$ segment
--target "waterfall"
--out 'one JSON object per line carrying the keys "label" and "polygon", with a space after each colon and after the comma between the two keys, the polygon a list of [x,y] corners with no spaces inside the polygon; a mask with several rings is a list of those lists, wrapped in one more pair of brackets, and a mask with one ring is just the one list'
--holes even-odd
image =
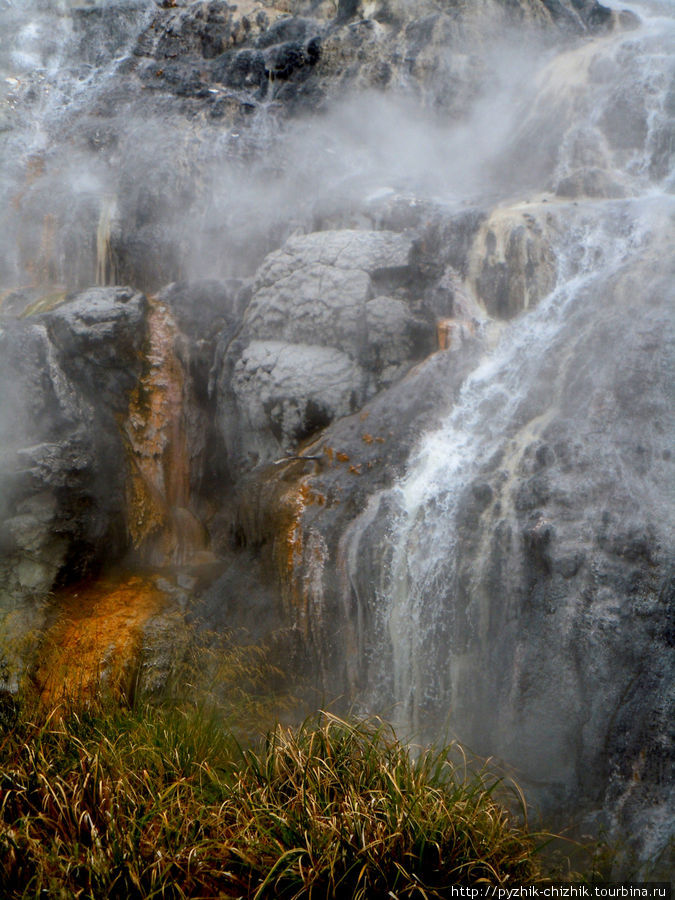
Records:
{"label": "waterfall", "polygon": [[[623,199],[589,198],[584,190],[575,200],[551,197],[510,206],[544,217],[557,262],[555,287],[542,302],[506,328],[497,346],[467,380],[459,398],[440,426],[422,438],[406,475],[388,497],[394,509],[387,533],[392,550],[374,599],[376,637],[371,652],[369,705],[382,710],[395,705],[394,719],[403,734],[433,736],[448,726],[463,738],[481,743],[484,717],[498,733],[500,713],[484,706],[497,679],[494,672],[486,673],[485,642],[501,640],[489,627],[507,594],[488,596],[476,586],[480,578],[465,570],[467,526],[460,519],[474,501],[489,513],[476,527],[472,566],[488,569],[492,543],[502,538],[490,528],[501,521],[508,546],[516,547],[508,524],[525,447],[535,445],[560,409],[562,392],[569,389],[581,337],[613,312],[600,298],[623,280],[636,277],[646,295],[652,277],[672,250],[672,145],[664,157],[665,134],[672,134],[672,112],[668,107],[675,29],[671,4],[631,5],[643,20],[638,31],[613,34],[564,53],[548,64],[540,77],[540,94],[522,125],[522,134],[530,134],[537,115],[549,119],[552,107],[562,132],[553,179],[564,179],[578,169],[583,135],[587,152],[621,188]],[[599,134],[600,120],[611,134],[616,91],[616,77],[636,109],[631,133],[617,133],[611,142]],[[519,744],[511,734],[481,745],[485,752]],[[485,471],[495,476],[489,485],[481,483]],[[532,528],[553,527],[543,520]]]}
{"label": "waterfall", "polygon": [[96,285],[102,285],[115,284],[116,278],[114,261],[111,243],[111,236],[112,226],[117,213],[117,205],[114,197],[105,196],[101,202],[96,238]]}
{"label": "waterfall", "polygon": [[[563,211],[569,216],[567,237],[572,265],[560,248],[559,286],[531,313],[505,330],[498,345],[466,382],[457,403],[439,429],[425,435],[406,475],[395,491],[397,509],[390,535],[394,551],[388,571],[381,615],[384,639],[391,643],[393,691],[399,707],[397,718],[402,731],[419,733],[425,724],[421,718],[426,707],[452,709],[452,668],[462,664],[461,656],[452,653],[452,624],[442,621],[453,610],[446,606],[457,580],[457,559],[461,551],[454,526],[459,503],[485,464],[508,444],[532,442],[551,419],[565,372],[569,320],[578,305],[592,302],[593,291],[621,267],[640,257],[649,246],[651,210],[640,216],[635,203],[623,201],[597,211],[599,221],[585,220],[573,225],[574,210]],[[543,381],[546,385],[535,408],[526,408],[529,387]],[[437,667],[445,654],[449,684]],[[579,247],[583,247],[582,260],[575,259]],[[558,371],[551,366],[551,358],[560,364]]]}

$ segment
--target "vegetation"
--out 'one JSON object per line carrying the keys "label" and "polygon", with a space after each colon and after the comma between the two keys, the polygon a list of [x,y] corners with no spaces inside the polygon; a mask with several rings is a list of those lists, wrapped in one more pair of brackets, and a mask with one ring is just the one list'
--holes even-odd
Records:
{"label": "vegetation", "polygon": [[0,881],[3,898],[265,898],[439,898],[451,896],[450,885],[533,881],[541,877],[532,839],[494,798],[498,783],[484,775],[469,776],[454,747],[415,755],[380,721],[349,723],[325,713],[294,730],[278,727],[256,746],[244,747],[222,727],[221,717],[205,705],[140,705],[136,708],[102,703],[85,709],[19,710],[0,735]]}

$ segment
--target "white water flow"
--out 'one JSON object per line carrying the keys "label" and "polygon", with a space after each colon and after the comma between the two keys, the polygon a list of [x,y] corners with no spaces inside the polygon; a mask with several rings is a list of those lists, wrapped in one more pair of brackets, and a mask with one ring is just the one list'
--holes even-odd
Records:
{"label": "white water flow", "polygon": [[[156,6],[149,0],[0,0],[0,221],[0,279],[3,289],[30,284],[34,256],[40,254],[39,237],[45,222],[53,223],[59,232],[59,244],[63,242],[63,225],[83,216],[82,208],[100,210],[98,225],[92,224],[93,235],[80,230],[75,251],[53,247],[50,265],[60,281],[64,272],[73,271],[73,258],[90,254],[89,243],[95,245],[96,257],[86,266],[90,281],[105,285],[115,278],[107,240],[114,215],[114,202],[110,196],[111,173],[95,158],[95,152],[78,146],[77,128],[68,131],[77,114],[94,106],[97,95],[112,83]],[[32,191],[42,196],[34,209],[25,205]]]}
{"label": "white water flow", "polygon": [[[464,723],[453,721],[453,710],[462,705],[457,693],[460,684],[481,677],[466,641],[467,630],[480,642],[481,620],[489,616],[478,600],[459,610],[454,602],[463,550],[458,538],[460,502],[487,463],[504,452],[501,501],[508,502],[509,460],[518,458],[514,445],[533,441],[556,412],[556,400],[572,361],[570,318],[582,330],[593,319],[593,302],[611,277],[672,253],[675,204],[672,194],[675,21],[674,3],[625,4],[642,18],[639,29],[603,37],[560,55],[540,76],[540,93],[528,117],[554,113],[565,124],[555,170],[560,178],[579,168],[580,145],[587,152],[583,162],[601,166],[625,199],[581,199],[562,201],[547,195],[547,221],[557,260],[557,286],[533,311],[524,314],[504,331],[498,345],[466,382],[456,403],[437,429],[423,438],[403,480],[393,492],[396,511],[389,533],[393,553],[378,594],[379,642],[373,654],[377,685],[375,703],[390,710],[401,733],[419,736],[449,728],[461,731]],[[614,106],[626,99],[627,108],[613,121]],[[489,544],[494,535],[479,538]]]}

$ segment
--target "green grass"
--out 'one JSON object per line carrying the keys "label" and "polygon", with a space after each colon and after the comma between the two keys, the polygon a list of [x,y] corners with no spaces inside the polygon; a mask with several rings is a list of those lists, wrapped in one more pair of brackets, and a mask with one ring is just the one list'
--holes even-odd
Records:
{"label": "green grass", "polygon": [[537,881],[541,876],[533,837],[516,824],[495,796],[500,784],[485,774],[468,776],[453,747],[415,755],[380,721],[347,722],[325,713],[296,729],[276,728],[256,745],[243,748],[208,707],[144,705],[134,709],[109,704],[105,707],[45,713],[25,707],[0,738],[0,895],[4,898],[266,898],[438,898],[451,896],[451,886],[486,881],[496,884]]}

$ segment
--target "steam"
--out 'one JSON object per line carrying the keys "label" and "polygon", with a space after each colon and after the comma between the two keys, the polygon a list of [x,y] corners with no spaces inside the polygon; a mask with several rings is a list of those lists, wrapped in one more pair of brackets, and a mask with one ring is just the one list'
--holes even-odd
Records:
{"label": "steam", "polygon": [[[460,76],[476,98],[462,116],[426,106],[412,93],[357,93],[313,115],[282,119],[275,101],[260,105],[248,122],[233,126],[192,121],[130,81],[122,92],[117,86],[120,64],[136,38],[129,32],[112,53],[103,39],[97,51],[88,45],[87,57],[98,61],[82,63],[82,36],[74,29],[67,3],[35,3],[19,16],[14,6],[0,13],[14,23],[15,51],[4,55],[6,132],[0,137],[8,164],[1,189],[3,200],[0,283],[5,290],[51,278],[68,288],[83,287],[116,274],[122,281],[133,280],[140,269],[132,254],[155,256],[143,288],[156,289],[177,276],[192,278],[251,274],[264,255],[295,230],[307,230],[324,221],[361,222],[383,197],[399,194],[457,205],[487,202],[505,194],[505,178],[494,166],[528,101],[528,91],[546,48],[536,37],[506,34],[489,48],[462,46]],[[150,4],[140,4],[134,20],[135,35],[147,24]],[[44,222],[57,222],[57,246],[45,246]],[[118,256],[117,263],[100,257],[103,244]],[[110,241],[102,243],[100,224],[105,219]]]}
{"label": "steam", "polygon": [[[413,83],[397,91],[355,93],[312,114],[283,118],[273,97],[236,125],[192,119],[178,104],[125,75],[125,62],[157,7],[149,0],[125,6],[124,16],[113,0],[97,4],[88,15],[73,16],[71,0],[33,0],[27,6],[4,2],[0,19],[9,40],[0,54],[3,173],[0,182],[0,290],[55,282],[69,289],[117,279],[155,290],[174,278],[250,276],[264,255],[292,232],[330,224],[368,224],[384,198],[397,195],[459,207],[468,204],[487,207],[528,191],[552,189],[569,167],[561,160],[574,142],[570,123],[577,117],[598,118],[597,110],[581,110],[571,88],[556,82],[551,42],[533,29],[505,30],[494,40],[463,35],[461,51],[438,48],[439,71],[456,79],[436,84],[429,95],[420,95]],[[631,6],[662,17],[673,7],[659,0]],[[657,134],[658,109],[646,109],[652,144],[667,139]],[[473,98],[470,103],[445,103],[441,100],[450,89]],[[602,166],[605,138],[600,134],[594,153]],[[632,64],[616,60],[616,78]],[[579,140],[592,145],[590,125]],[[663,64],[652,80],[667,77]],[[607,105],[616,102],[607,87]],[[596,51],[589,45],[589,67]],[[95,19],[94,11],[111,10]],[[549,78],[548,94],[541,86]]]}

